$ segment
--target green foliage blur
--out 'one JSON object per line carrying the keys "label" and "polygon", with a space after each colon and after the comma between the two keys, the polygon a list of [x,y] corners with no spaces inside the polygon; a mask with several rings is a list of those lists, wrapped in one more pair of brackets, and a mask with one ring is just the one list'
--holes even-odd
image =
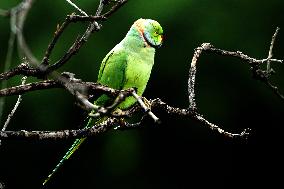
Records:
{"label": "green foliage blur", "polygon": [[[231,132],[239,132],[248,127],[253,131],[248,141],[232,140],[224,137],[195,121],[185,118],[169,116],[161,112],[155,112],[162,120],[162,125],[156,125],[149,119],[145,124],[145,128],[125,131],[111,131],[94,138],[90,138],[58,172],[46,188],[143,188],[197,188],[201,188],[210,184],[210,187],[237,186],[242,187],[244,183],[250,187],[267,185],[270,189],[280,183],[280,177],[277,173],[283,166],[281,151],[284,104],[267,86],[253,78],[248,64],[237,59],[211,54],[203,54],[198,63],[196,83],[196,98],[199,111],[212,122]],[[140,18],[149,18],[157,20],[163,27],[165,32],[165,41],[163,46],[157,50],[154,68],[144,96],[150,99],[159,97],[170,105],[183,108],[188,107],[187,84],[188,72],[194,49],[203,43],[208,42],[221,49],[241,51],[250,56],[259,59],[267,58],[271,38],[277,26],[281,28],[274,47],[274,58],[284,59],[284,24],[283,20],[284,0],[259,1],[255,0],[161,0],[146,1],[142,0],[129,0],[129,2],[102,24],[102,30],[92,35],[88,41],[72,59],[58,71],[74,72],[77,78],[87,81],[96,81],[101,60],[124,36],[134,21]],[[58,162],[72,142],[71,140],[41,141],[25,141],[9,140],[0,145],[0,182],[8,188],[40,188],[41,183]],[[73,129],[81,127],[86,114],[76,105],[73,96],[61,89],[52,89],[33,92],[23,95],[23,99],[7,130],[50,130]],[[57,26],[64,21],[66,15],[77,11],[65,1],[36,0],[25,22],[24,34],[29,47],[38,59],[42,58]],[[51,64],[62,57],[73,42],[87,28],[87,23],[72,23],[57,44],[51,57]],[[3,71],[10,29],[9,18],[0,17],[0,70]],[[272,67],[276,72],[272,80],[284,93],[284,65],[272,63]],[[98,4],[98,0],[73,1],[88,14],[94,14]],[[1,121],[2,126],[7,116],[15,104],[17,97],[6,97],[5,111]],[[0,9],[8,9],[18,4],[20,0],[0,0]],[[15,47],[12,63],[12,68],[21,63]],[[7,81],[10,87],[20,84],[20,76]],[[28,82],[36,81],[36,78],[29,78]]]}

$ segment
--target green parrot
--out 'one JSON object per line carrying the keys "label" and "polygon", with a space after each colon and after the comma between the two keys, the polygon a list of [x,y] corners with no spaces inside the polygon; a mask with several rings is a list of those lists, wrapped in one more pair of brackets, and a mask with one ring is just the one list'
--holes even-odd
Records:
{"label": "green parrot", "polygon": [[[161,46],[163,41],[163,29],[157,21],[150,19],[143,19],[141,18],[134,22],[124,39],[111,50],[102,61],[99,72],[97,82],[108,87],[121,90],[131,88],[136,88],[139,96],[143,94],[150,76],[151,71],[154,64],[155,49]],[[73,144],[43,183],[45,185],[62,164],[66,160],[74,153],[85,140],[86,138],[75,139]],[[133,97],[127,97],[124,101],[119,104],[117,108],[123,110],[127,109],[134,105],[137,100]],[[102,95],[93,103],[100,106],[105,106],[110,104],[115,100],[106,95]],[[90,117],[85,128],[89,128],[96,124],[100,123],[106,119],[106,117],[98,118],[94,118]]]}

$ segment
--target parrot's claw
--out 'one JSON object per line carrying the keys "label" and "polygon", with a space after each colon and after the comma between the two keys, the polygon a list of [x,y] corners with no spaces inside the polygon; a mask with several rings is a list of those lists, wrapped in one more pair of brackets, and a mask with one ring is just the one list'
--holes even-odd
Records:
{"label": "parrot's claw", "polygon": [[151,110],[151,102],[144,97],[140,97],[143,99],[142,100],[149,110]]}
{"label": "parrot's claw", "polygon": [[122,129],[126,127],[126,123],[124,118],[119,118],[119,122],[118,120],[119,124],[119,125],[114,128],[115,130]]}
{"label": "parrot's claw", "polygon": [[118,116],[123,114],[123,111],[120,109],[119,108],[115,109],[112,113],[114,115]]}

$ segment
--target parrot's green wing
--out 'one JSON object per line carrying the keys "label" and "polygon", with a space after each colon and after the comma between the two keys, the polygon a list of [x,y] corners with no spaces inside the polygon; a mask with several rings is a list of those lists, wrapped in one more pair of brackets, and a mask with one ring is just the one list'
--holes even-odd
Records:
{"label": "parrot's green wing", "polygon": [[124,84],[125,71],[127,63],[127,54],[125,50],[121,50],[117,48],[115,48],[111,51],[110,51],[104,59],[101,65],[99,72],[98,79],[98,83],[105,85],[106,85],[111,88],[118,89],[122,89],[122,88]]}
{"label": "parrot's green wing", "polygon": [[[105,85],[111,88],[117,89],[119,90],[123,88],[125,81],[125,72],[127,64],[127,52],[119,47],[120,46],[116,46],[114,49],[109,52],[102,62],[99,72],[98,78],[97,82],[103,85]],[[104,106],[108,104],[108,102],[109,104],[111,99],[106,95],[102,95],[102,96],[98,98],[95,102],[96,105]]]}

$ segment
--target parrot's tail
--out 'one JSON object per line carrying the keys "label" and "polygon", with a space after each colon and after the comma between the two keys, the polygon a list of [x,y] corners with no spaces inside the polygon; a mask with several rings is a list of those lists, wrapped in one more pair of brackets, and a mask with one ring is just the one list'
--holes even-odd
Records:
{"label": "parrot's tail", "polygon": [[[65,160],[69,159],[74,152],[79,148],[81,144],[85,141],[87,137],[83,138],[76,139],[72,145],[63,157],[52,171],[44,181],[42,185],[44,186],[51,178],[63,164],[65,161]],[[89,128],[90,127],[94,124],[91,123],[94,123],[92,118],[89,118],[88,122],[85,128]],[[96,121],[95,120],[95,124],[99,123],[104,119],[100,119]]]}
{"label": "parrot's tail", "polygon": [[86,137],[85,138],[77,139],[76,139],[72,145],[63,157],[52,171],[48,176],[43,183],[43,186],[47,183],[58,169],[62,166],[65,161],[65,160],[69,159],[74,152],[78,149],[81,144],[85,141]]}

